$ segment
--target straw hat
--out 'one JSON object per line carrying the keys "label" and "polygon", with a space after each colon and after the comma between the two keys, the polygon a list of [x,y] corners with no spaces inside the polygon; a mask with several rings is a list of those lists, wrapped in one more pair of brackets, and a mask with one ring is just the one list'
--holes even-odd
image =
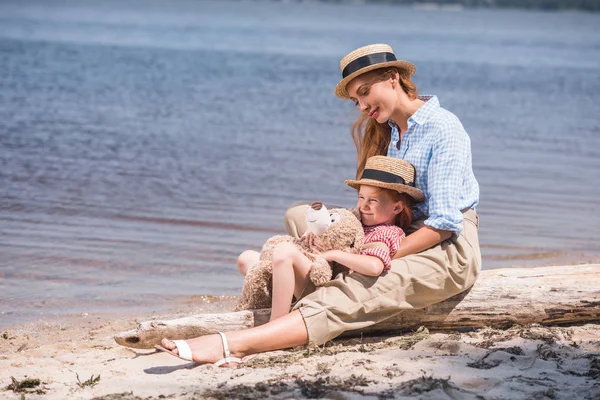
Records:
{"label": "straw hat", "polygon": [[410,62],[396,59],[392,48],[386,44],[372,44],[357,49],[346,55],[340,62],[340,68],[342,72],[342,79],[337,85],[335,89],[335,95],[344,99],[348,99],[349,95],[346,89],[346,85],[355,77],[371,70],[388,67],[396,67],[405,70],[410,77],[416,71],[416,67]]}
{"label": "straw hat", "polygon": [[361,185],[366,185],[379,187],[393,190],[410,195],[416,202],[425,200],[423,192],[415,187],[415,178],[416,172],[414,168],[410,163],[403,160],[391,157],[381,156],[373,156],[367,159],[364,171],[360,180],[346,180],[344,183],[358,190]]}

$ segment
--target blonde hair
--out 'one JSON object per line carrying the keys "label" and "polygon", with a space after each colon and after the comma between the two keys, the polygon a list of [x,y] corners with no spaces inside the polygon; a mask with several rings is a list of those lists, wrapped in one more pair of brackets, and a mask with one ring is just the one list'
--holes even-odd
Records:
{"label": "blonde hair", "polygon": [[[389,145],[391,137],[391,128],[387,122],[381,123],[362,114],[353,124],[351,128],[351,135],[357,151],[357,168],[356,179],[360,179],[368,158],[377,155],[387,155],[387,149]],[[388,68],[378,69],[364,73],[369,85],[379,82],[388,80],[396,76],[398,77],[399,85],[411,100],[417,99],[418,95],[417,89],[414,83],[410,80],[410,76],[405,70],[397,68],[392,67]],[[363,127],[366,120],[366,126]]]}

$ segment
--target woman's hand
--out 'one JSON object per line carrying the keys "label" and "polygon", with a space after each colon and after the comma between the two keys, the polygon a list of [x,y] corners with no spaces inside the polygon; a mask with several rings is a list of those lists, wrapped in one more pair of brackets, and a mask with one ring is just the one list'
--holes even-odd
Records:
{"label": "woman's hand", "polygon": [[448,239],[452,236],[453,232],[436,229],[425,225],[409,235],[402,241],[398,250],[393,257],[395,259],[420,252],[438,244]]}

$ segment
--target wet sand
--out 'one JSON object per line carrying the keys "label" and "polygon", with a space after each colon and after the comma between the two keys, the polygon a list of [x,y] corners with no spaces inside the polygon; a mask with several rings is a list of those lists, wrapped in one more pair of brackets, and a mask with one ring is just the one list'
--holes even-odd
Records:
{"label": "wet sand", "polygon": [[[208,399],[243,398],[247,399],[278,398],[327,398],[344,399],[359,398],[486,399],[554,399],[569,398],[600,399],[600,324],[565,327],[518,326],[505,330],[486,329],[465,333],[433,333],[424,329],[406,334],[336,340],[318,348],[301,347],[258,355],[235,369],[222,368],[185,362],[169,355],[148,350],[134,350],[117,345],[112,338],[116,333],[133,328],[138,322],[156,318],[174,318],[200,312],[219,312],[232,308],[234,297],[199,297],[168,312],[139,315],[79,315],[52,321],[41,321],[4,329],[0,333],[0,398],[21,399],[23,394],[27,399],[155,399],[163,398]],[[31,387],[21,389],[10,377]]]}

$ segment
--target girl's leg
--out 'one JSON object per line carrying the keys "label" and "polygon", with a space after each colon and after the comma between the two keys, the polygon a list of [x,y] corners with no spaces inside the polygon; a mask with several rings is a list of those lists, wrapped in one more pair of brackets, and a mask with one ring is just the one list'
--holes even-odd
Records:
{"label": "girl's leg", "polygon": [[245,276],[249,268],[254,265],[258,263],[260,258],[260,253],[256,251],[252,250],[247,250],[240,254],[237,260],[237,266],[240,273]]}
{"label": "girl's leg", "polygon": [[273,274],[273,283],[272,298],[271,321],[289,313],[293,295],[299,297],[306,286],[309,282],[309,273],[312,263],[309,259],[305,256],[291,243],[281,243],[274,248],[272,264]]}
{"label": "girl's leg", "polygon": [[[303,345],[308,342],[308,335],[304,321],[299,311],[296,310],[292,312],[266,324],[256,327],[242,330],[225,332],[232,356],[241,358],[247,355]],[[215,362],[224,357],[220,335],[206,335],[186,340],[192,351],[193,361],[201,363]],[[165,348],[178,352],[175,345],[171,340],[163,339],[162,344]]]}

